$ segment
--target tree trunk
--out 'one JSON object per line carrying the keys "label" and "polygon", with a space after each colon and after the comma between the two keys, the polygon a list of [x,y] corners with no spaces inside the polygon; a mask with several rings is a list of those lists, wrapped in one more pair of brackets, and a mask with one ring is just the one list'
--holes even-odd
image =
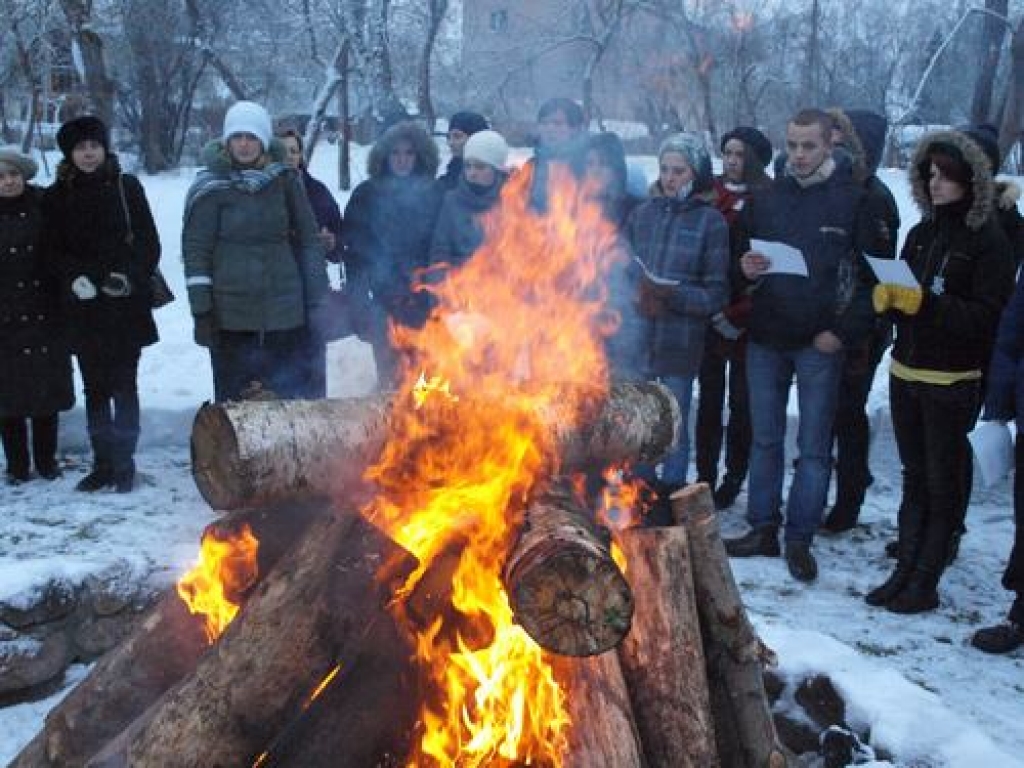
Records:
{"label": "tree trunk", "polygon": [[589,518],[589,511],[583,507],[566,482],[559,482],[544,491],[527,509],[519,537],[513,546],[504,569],[504,580],[515,619],[540,646],[554,653],[571,656],[587,656],[602,653],[615,647],[628,632],[633,611],[633,598],[626,580],[612,558],[607,544]]}
{"label": "tree trunk", "polygon": [[[710,489],[705,483],[697,483],[673,494],[672,502],[674,518],[688,532],[693,568],[693,578],[698,612],[705,635],[705,652],[709,665],[709,677],[712,689],[727,691],[731,711],[723,713],[723,732],[736,732],[740,755],[736,762],[722,764],[730,768],[734,766],[767,766],[781,768],[787,764],[787,757],[778,740],[763,682],[763,666],[773,655],[761,642],[748,619],[732,574],[721,537]],[[734,755],[736,744],[727,747]]]}
{"label": "tree trunk", "polygon": [[137,767],[168,768],[200,765],[209,768],[249,765],[272,743],[280,728],[298,716],[319,683],[338,665],[343,669],[359,657],[362,647],[378,642],[384,626],[393,621],[384,608],[394,589],[414,567],[414,559],[356,514],[317,522],[260,587],[191,677],[168,692],[150,711],[149,722],[128,744],[128,764]]}
{"label": "tree trunk", "polygon": [[[201,617],[190,614],[175,589],[171,586],[132,635],[101,659],[82,682],[48,714],[43,729],[12,763],[10,768],[79,767],[141,714],[166,691],[195,670],[199,659],[209,646]],[[303,532],[314,518],[325,514],[325,510],[312,506],[298,507],[292,504],[288,513],[271,509],[241,510],[211,526],[221,531],[238,530],[248,524],[259,541],[258,558],[259,579],[269,573],[281,556]]]}
{"label": "tree trunk", "polygon": [[[313,401],[246,401],[204,405],[195,418],[191,440],[193,475],[201,494],[214,509],[229,509],[346,492],[359,483],[364,471],[379,455],[387,436],[390,401],[385,395],[362,398]],[[615,385],[606,399],[598,389],[591,398],[577,388],[572,395],[584,394],[582,406],[569,405],[582,399],[570,396],[540,415],[560,449],[562,469],[601,468],[625,462],[650,462],[658,460],[673,444],[681,422],[678,405],[668,390],[657,383]]]}
{"label": "tree trunk", "polygon": [[1011,58],[1012,66],[1007,99],[1000,130],[1000,148],[1002,157],[1006,157],[1011,149],[1019,140],[1024,121],[1021,114],[1024,109],[1024,19],[1022,19],[1014,30],[1011,40]]}
{"label": "tree trunk", "polygon": [[627,562],[627,575],[637,601],[632,630],[618,650],[646,756],[651,768],[711,768],[718,765],[703,649],[691,572],[691,560],[685,529],[677,527],[626,530],[620,536],[620,543]]}
{"label": "tree trunk", "polygon": [[618,655],[612,650],[604,653],[584,658],[554,657],[550,659],[554,673],[567,697],[569,717],[574,725],[570,730],[568,748],[560,768],[640,768],[645,765],[640,741]]}
{"label": "tree trunk", "polygon": [[420,113],[426,123],[428,131],[433,132],[435,125],[435,112],[432,98],[431,85],[431,61],[436,40],[448,8],[448,0],[430,0],[426,3],[428,10],[427,26],[423,41],[418,65],[417,102]]}
{"label": "tree trunk", "polygon": [[93,112],[109,126],[113,127],[115,84],[108,76],[104,54],[103,41],[95,32],[88,28],[91,23],[92,3],[88,0],[60,0],[60,5],[70,28],[74,45],[78,48],[82,69],[82,74],[91,103]]}
{"label": "tree trunk", "polygon": [[[984,14],[979,42],[980,63],[973,93],[971,108],[971,121],[974,125],[992,121],[991,108],[994,83],[998,69],[1003,43],[1006,33],[1006,23],[989,14]],[[1008,0],[985,0],[985,9],[1006,19],[1008,11]],[[993,169],[994,174],[1000,169]]]}

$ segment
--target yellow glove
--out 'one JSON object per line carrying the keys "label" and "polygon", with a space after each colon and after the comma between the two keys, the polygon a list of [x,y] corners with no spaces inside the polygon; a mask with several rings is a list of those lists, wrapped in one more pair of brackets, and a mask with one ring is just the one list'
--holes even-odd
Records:
{"label": "yellow glove", "polygon": [[894,297],[892,289],[897,286],[881,283],[874,286],[872,293],[872,302],[876,313],[881,314],[892,308],[894,303]]}
{"label": "yellow glove", "polygon": [[892,307],[897,310],[909,316],[915,315],[920,309],[923,298],[923,290],[919,287],[910,287],[890,285],[890,294],[892,297]]}

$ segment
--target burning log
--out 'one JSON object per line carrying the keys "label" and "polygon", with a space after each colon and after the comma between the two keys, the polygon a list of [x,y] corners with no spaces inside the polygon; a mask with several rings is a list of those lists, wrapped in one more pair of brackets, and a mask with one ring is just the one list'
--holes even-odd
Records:
{"label": "burning log", "polygon": [[304,701],[334,667],[352,662],[365,644],[377,642],[376,626],[392,621],[383,608],[394,587],[415,565],[411,557],[358,515],[318,521],[278,565],[273,575],[263,582],[211,652],[203,657],[193,675],[166,693],[151,709],[146,723],[127,745],[127,764],[143,766],[233,766],[252,763],[274,739],[282,724],[290,722],[303,708]]}
{"label": "burning log", "polygon": [[[292,498],[347,495],[360,481],[364,471],[380,453],[386,436],[391,403],[383,396],[339,400],[303,401],[248,401],[204,405],[195,418],[191,442],[194,479],[203,497],[216,509],[230,509]],[[593,397],[581,390],[563,399],[564,408],[554,407],[540,416],[556,442],[563,469],[598,467],[629,462],[657,460],[673,443],[681,421],[678,406],[668,390],[656,383],[617,384],[607,397],[595,388]]]}
{"label": "burning log", "polygon": [[583,658],[560,657],[552,659],[553,670],[567,696],[569,715],[576,726],[570,730],[569,743],[561,768],[640,768],[645,765],[639,736],[618,656],[613,650],[605,653]]}
{"label": "burning log", "polygon": [[[192,615],[173,587],[167,590],[133,634],[99,661],[81,683],[49,713],[43,729],[12,763],[10,768],[80,767],[101,747],[120,732],[166,691],[194,670],[199,659],[209,646],[202,617]],[[286,548],[296,540],[315,516],[323,514],[322,508],[289,504],[287,515],[276,509],[241,510],[207,528],[225,532],[250,527],[260,541],[257,578],[269,573]]]}
{"label": "burning log", "polygon": [[714,710],[716,725],[722,732],[736,734],[732,740],[719,739],[720,750],[725,768],[748,766],[766,766],[782,768],[787,764],[787,757],[777,737],[764,685],[763,667],[774,655],[763,644],[750,623],[742,603],[720,535],[711,492],[707,484],[699,483],[677,492],[672,499],[673,515],[689,534],[697,608],[705,635],[709,677],[712,689],[727,694],[716,698]]}
{"label": "burning log", "polygon": [[561,655],[586,656],[602,653],[615,647],[628,633],[633,612],[633,598],[628,584],[611,556],[608,544],[600,535],[588,513],[566,482],[555,482],[528,507],[519,537],[512,549],[505,566],[504,579],[515,619],[542,648]]}
{"label": "burning log", "polygon": [[637,600],[632,629],[618,649],[648,764],[652,768],[709,768],[718,764],[703,651],[691,572],[691,560],[685,529],[676,527],[626,530],[620,536],[620,545],[628,563],[627,576]]}

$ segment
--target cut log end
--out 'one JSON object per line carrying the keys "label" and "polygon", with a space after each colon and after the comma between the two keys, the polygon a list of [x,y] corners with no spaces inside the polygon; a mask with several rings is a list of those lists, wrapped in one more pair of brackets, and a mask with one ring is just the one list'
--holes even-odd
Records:
{"label": "cut log end", "polygon": [[193,477],[200,493],[213,509],[226,509],[236,505],[234,501],[245,496],[244,474],[236,459],[239,455],[238,439],[231,420],[223,408],[206,403],[199,410],[194,420],[190,446]]}

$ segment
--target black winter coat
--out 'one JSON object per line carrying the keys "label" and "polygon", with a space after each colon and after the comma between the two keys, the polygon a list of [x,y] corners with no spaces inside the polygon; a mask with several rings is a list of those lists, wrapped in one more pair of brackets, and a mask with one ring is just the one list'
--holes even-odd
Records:
{"label": "black winter coat", "polygon": [[[44,212],[47,228],[48,252],[59,280],[71,331],[71,343],[74,350],[98,344],[140,348],[155,343],[158,336],[151,309],[151,277],[159,261],[160,245],[156,228],[143,188],[136,177],[121,173],[115,157],[110,156],[105,164],[93,173],[83,174],[65,161],[59,167],[57,181],[44,193]],[[128,297],[110,297],[100,292],[95,299],[80,301],[70,288],[78,276],[86,276],[98,289],[110,273],[127,274],[132,291]],[[119,177],[123,185],[124,203],[119,188]]]}
{"label": "black winter coat", "polygon": [[37,187],[27,186],[25,192],[17,198],[0,198],[0,418],[36,416],[46,416],[72,407],[74,399],[70,358],[60,304],[58,281],[48,271],[41,245],[42,217],[40,205],[42,193]]}

